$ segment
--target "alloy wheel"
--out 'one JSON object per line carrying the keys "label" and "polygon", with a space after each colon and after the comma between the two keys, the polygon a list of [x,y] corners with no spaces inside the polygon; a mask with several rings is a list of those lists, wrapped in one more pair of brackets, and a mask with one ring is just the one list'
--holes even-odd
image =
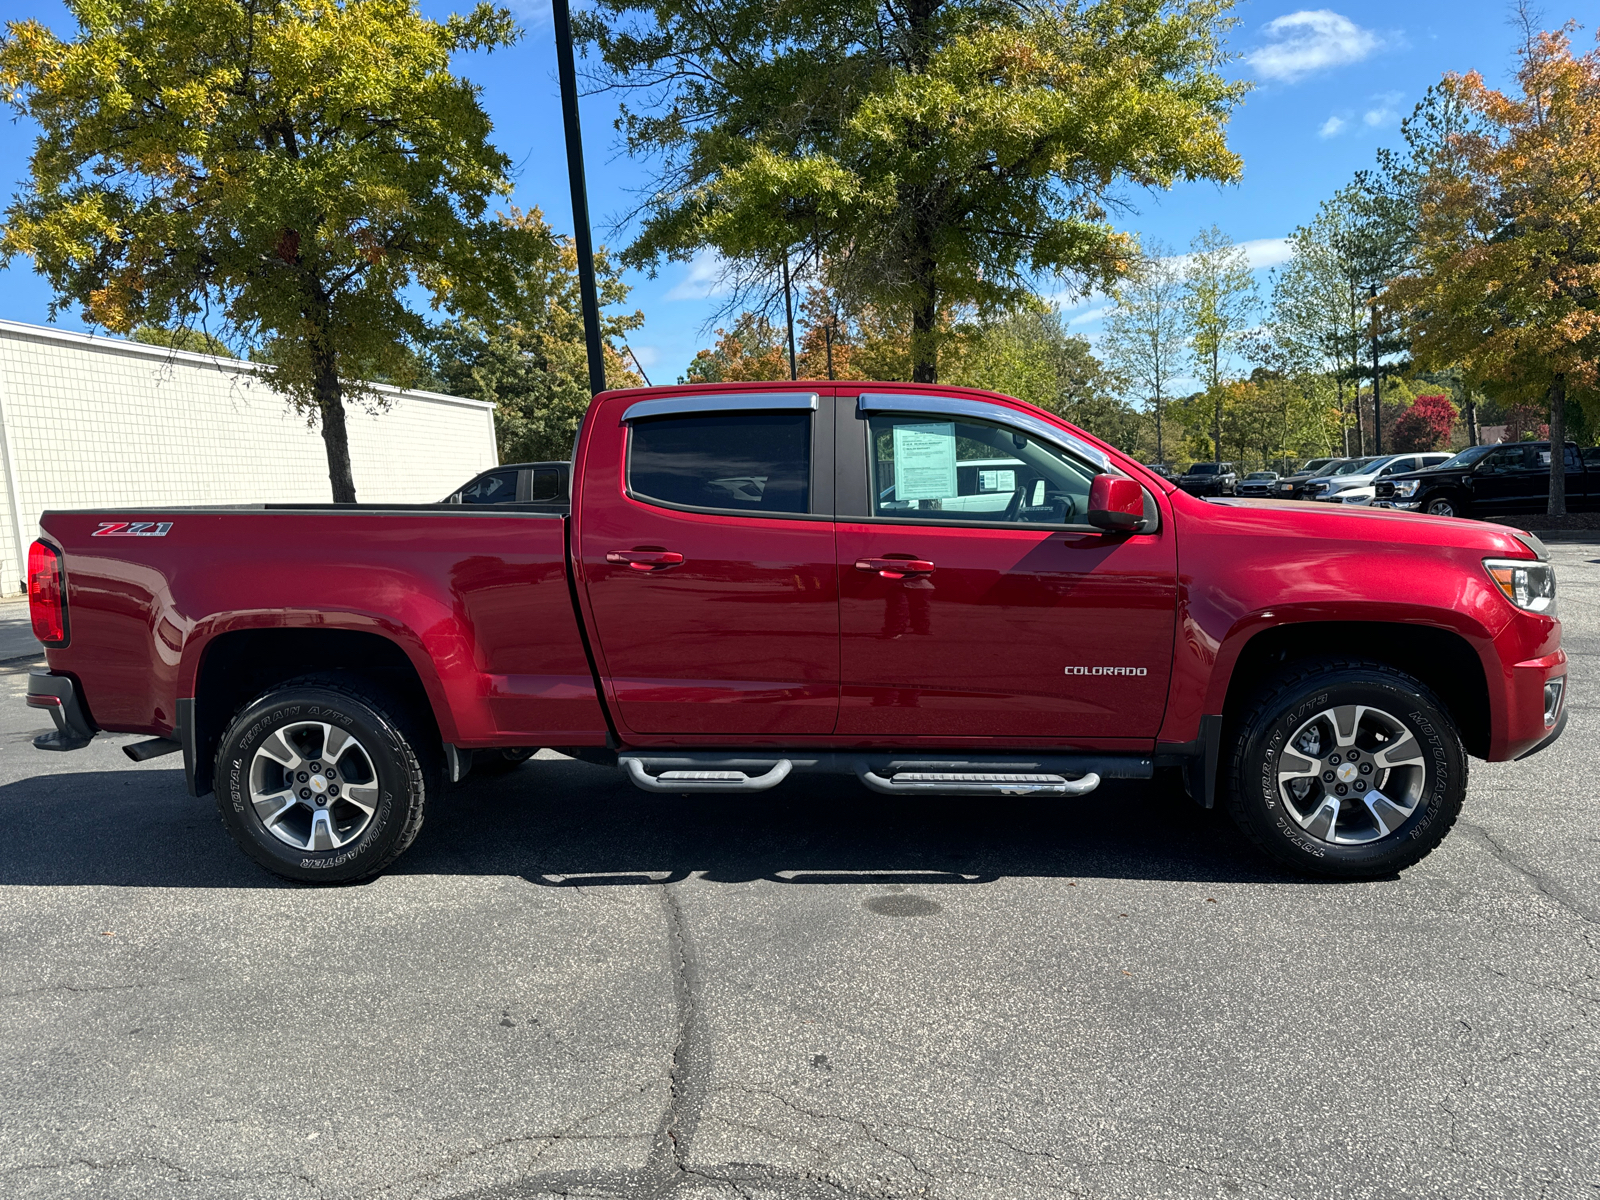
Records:
{"label": "alloy wheel", "polygon": [[250,802],[266,830],[276,838],[299,851],[337,850],[358,838],[368,826],[379,801],[380,790],[372,758],[357,739],[344,730],[324,722],[304,721],[284,726],[267,736],[255,753],[250,769],[249,788]]}
{"label": "alloy wheel", "polygon": [[1452,517],[1456,515],[1455,507],[1452,501],[1444,498],[1438,498],[1430,502],[1427,510],[1430,515]]}
{"label": "alloy wheel", "polygon": [[1417,811],[1427,793],[1429,765],[1418,739],[1403,721],[1382,709],[1361,705],[1345,705],[1323,710],[1302,724],[1291,737],[1278,762],[1278,791],[1285,809],[1306,833],[1323,842],[1339,845],[1362,845],[1389,836]]}

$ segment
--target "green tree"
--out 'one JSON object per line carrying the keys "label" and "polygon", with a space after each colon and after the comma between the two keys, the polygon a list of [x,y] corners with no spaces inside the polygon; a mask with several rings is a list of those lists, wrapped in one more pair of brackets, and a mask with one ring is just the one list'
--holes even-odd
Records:
{"label": "green tree", "polygon": [[[537,208],[525,213],[513,208],[503,222],[520,227],[542,249],[538,257],[518,265],[515,292],[493,316],[448,319],[426,334],[424,355],[435,386],[450,393],[493,402],[496,407],[496,435],[501,462],[560,459],[570,456],[578,426],[590,400],[575,248],[571,237],[555,237]],[[608,387],[639,387],[644,379],[626,366],[622,351],[628,333],[642,325],[643,314],[605,311],[627,301],[629,290],[603,248],[595,256]]]}
{"label": "green tree", "polygon": [[1212,434],[1214,461],[1221,461],[1224,396],[1222,385],[1226,382],[1232,357],[1244,347],[1258,304],[1258,292],[1246,253],[1215,225],[1194,237],[1184,268],[1183,296],[1193,364],[1213,404]]}
{"label": "green tree", "polygon": [[65,42],[36,20],[10,22],[0,48],[0,96],[41,127],[25,188],[8,209],[0,256],[28,255],[57,292],[54,310],[76,303],[90,322],[124,334],[142,324],[185,329],[206,313],[264,355],[268,382],[321,422],[334,500],[354,501],[343,405],[347,397],[371,398],[358,381],[382,376],[403,384],[417,372],[412,346],[426,324],[406,303],[406,289],[420,284],[438,307],[461,317],[492,311],[496,300],[516,296],[516,264],[544,253],[537,237],[487,213],[491,198],[509,192],[509,160],[488,142],[491,127],[473,86],[448,70],[453,52],[510,45],[517,33],[508,12],[483,5],[443,22],[426,19],[411,0],[67,0],[80,28]]}
{"label": "green tree", "polygon": [[1268,324],[1272,344],[1289,373],[1322,372],[1334,382],[1342,428],[1342,453],[1351,454],[1349,429],[1359,426],[1355,398],[1360,389],[1351,392],[1350,419],[1346,419],[1346,387],[1359,377],[1366,316],[1361,296],[1362,266],[1346,256],[1355,217],[1350,188],[1321,203],[1314,219],[1290,234],[1291,259],[1273,274],[1273,287]]}
{"label": "green tree", "polygon": [[1116,307],[1106,322],[1105,345],[1108,362],[1153,415],[1156,462],[1166,462],[1164,420],[1173,382],[1184,373],[1187,341],[1183,300],[1183,276],[1178,262],[1161,243],[1152,243],[1143,253],[1134,268],[1114,292]]}
{"label": "green tree", "polygon": [[948,382],[995,391],[1021,399],[1058,415],[1123,450],[1135,452],[1141,432],[1138,414],[1116,396],[1120,382],[1093,353],[1087,339],[1068,333],[1059,309],[1033,307],[972,328],[962,342],[960,355],[947,374]]}
{"label": "green tree", "polygon": [[132,339],[136,342],[220,357],[233,358],[237,357],[230,348],[217,337],[203,330],[192,328],[167,329],[151,325],[141,325],[132,330]]}
{"label": "green tree", "polygon": [[913,380],[936,382],[949,312],[1003,313],[1027,302],[1041,273],[1070,272],[1086,284],[1111,285],[1127,268],[1133,244],[1107,223],[1106,200],[1122,182],[1165,187],[1180,179],[1234,180],[1241,164],[1225,143],[1224,124],[1246,87],[1222,78],[1227,0],[1053,0],[1019,5],[970,0],[732,0],[711,6],[690,0],[600,0],[581,29],[597,50],[611,85],[628,92],[619,123],[631,152],[652,157],[661,168],[641,208],[641,230],[624,261],[649,268],[709,247],[769,278],[792,247],[813,247],[812,266],[853,301],[909,319]]}

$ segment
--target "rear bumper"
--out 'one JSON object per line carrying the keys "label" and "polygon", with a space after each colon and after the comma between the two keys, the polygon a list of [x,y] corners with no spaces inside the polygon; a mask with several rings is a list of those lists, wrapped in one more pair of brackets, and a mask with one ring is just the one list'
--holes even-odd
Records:
{"label": "rear bumper", "polygon": [[35,668],[30,673],[26,702],[29,707],[44,709],[50,713],[56,729],[33,739],[36,748],[55,751],[71,751],[87,746],[97,731],[86,715],[74,680],[68,676],[55,674],[46,668]]}

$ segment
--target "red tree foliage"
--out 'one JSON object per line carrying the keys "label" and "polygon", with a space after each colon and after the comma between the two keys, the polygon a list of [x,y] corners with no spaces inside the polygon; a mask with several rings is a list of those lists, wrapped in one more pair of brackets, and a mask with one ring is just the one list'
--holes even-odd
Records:
{"label": "red tree foliage", "polygon": [[1446,395],[1425,395],[1418,397],[1412,406],[1399,416],[1393,428],[1393,447],[1395,451],[1430,451],[1447,445],[1456,416],[1456,409]]}

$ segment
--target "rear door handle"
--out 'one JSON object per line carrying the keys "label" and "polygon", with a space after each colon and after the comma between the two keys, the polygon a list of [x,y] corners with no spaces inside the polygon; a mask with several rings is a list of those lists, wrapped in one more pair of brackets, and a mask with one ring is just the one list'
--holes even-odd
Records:
{"label": "rear door handle", "polygon": [[897,580],[916,575],[930,574],[935,571],[935,564],[931,561],[909,558],[888,557],[884,558],[864,558],[856,560],[855,569],[866,572],[874,572],[886,579]]}
{"label": "rear door handle", "polygon": [[608,563],[616,565],[628,565],[632,570],[649,571],[666,568],[682,564],[685,560],[683,554],[654,548],[641,548],[632,550],[608,552],[605,557]]}

